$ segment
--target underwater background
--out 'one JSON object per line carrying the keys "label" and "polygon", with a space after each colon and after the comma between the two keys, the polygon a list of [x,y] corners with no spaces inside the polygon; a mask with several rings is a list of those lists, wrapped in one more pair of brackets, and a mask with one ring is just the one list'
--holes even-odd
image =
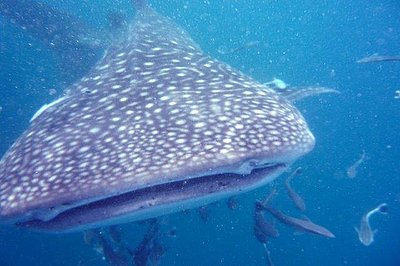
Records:
{"label": "underwater background", "polygon": [[[400,90],[400,62],[388,62],[365,64],[355,63],[359,59],[375,53],[382,55],[400,55],[400,1],[289,1],[256,1],[212,0],[208,1],[152,0],[151,4],[157,12],[171,18],[185,29],[205,52],[237,68],[261,82],[267,82],[276,77],[293,86],[320,85],[337,89],[341,94],[324,94],[295,103],[306,119],[316,139],[316,146],[312,152],[296,162],[291,169],[301,165],[303,173],[294,179],[292,185],[307,203],[307,217],[331,230],[337,238],[331,239],[305,233],[294,233],[294,229],[276,223],[281,235],[267,243],[274,265],[400,265],[400,98],[396,98],[396,90]],[[254,202],[268,194],[272,186],[277,187],[280,193],[272,205],[293,216],[300,216],[286,196],[283,187],[284,173],[272,184],[237,197],[238,207],[231,211],[224,200],[208,207],[208,221],[201,220],[196,210],[170,215],[162,220],[162,226],[166,231],[176,227],[176,237],[162,236],[165,253],[161,258],[161,265],[267,265],[264,249],[253,234],[253,220]],[[2,156],[28,125],[31,117],[43,104],[48,103],[60,96],[65,88],[60,82],[56,59],[49,49],[39,41],[30,37],[22,30],[0,16],[0,152]],[[84,242],[82,233],[56,234],[41,233],[0,226],[0,265],[108,265],[94,249]],[[41,1],[70,13],[93,26],[101,28],[107,24],[107,11],[118,10],[131,19],[135,14],[129,0],[55,1]],[[359,225],[361,215],[385,201],[390,209],[388,215],[374,215],[371,219],[371,227],[378,230],[373,243],[367,247],[360,243],[354,227]],[[121,225],[124,241],[133,248],[140,242],[147,228],[145,224],[134,223]],[[364,150],[368,158],[360,166],[355,178],[349,178],[345,171],[359,159]],[[244,49],[231,53],[221,53],[244,45]],[[258,44],[246,47],[251,41]]]}

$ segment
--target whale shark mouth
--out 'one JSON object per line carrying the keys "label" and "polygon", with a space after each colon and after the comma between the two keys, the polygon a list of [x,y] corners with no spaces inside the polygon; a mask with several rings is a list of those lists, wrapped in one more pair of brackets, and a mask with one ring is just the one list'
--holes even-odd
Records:
{"label": "whale shark mouth", "polygon": [[66,209],[53,218],[48,220],[44,220],[36,218],[22,222],[15,223],[18,227],[24,227],[41,231],[64,232],[68,232],[104,226],[117,222],[121,223],[135,221],[168,214],[173,212],[177,212],[207,204],[230,195],[242,193],[271,181],[288,167],[286,163],[267,163],[259,165],[248,174],[224,173],[200,176],[188,179],[159,184],[134,190],[121,194],[112,196],[80,205],[75,204],[72,208]]}

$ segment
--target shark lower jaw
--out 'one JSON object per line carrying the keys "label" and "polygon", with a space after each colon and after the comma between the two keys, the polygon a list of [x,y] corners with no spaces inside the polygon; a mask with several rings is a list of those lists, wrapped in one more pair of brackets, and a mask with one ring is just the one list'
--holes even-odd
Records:
{"label": "shark lower jaw", "polygon": [[60,213],[52,219],[48,220],[32,219],[25,221],[16,223],[17,227],[22,227],[40,231],[54,232],[57,233],[79,231],[98,227],[147,219],[185,210],[201,206],[226,197],[245,192],[263,185],[272,181],[287,168],[288,164],[284,163],[270,163],[261,165],[254,169],[248,174],[225,173],[200,176],[190,179],[161,184],[132,191],[122,194],[106,198],[68,209]]}

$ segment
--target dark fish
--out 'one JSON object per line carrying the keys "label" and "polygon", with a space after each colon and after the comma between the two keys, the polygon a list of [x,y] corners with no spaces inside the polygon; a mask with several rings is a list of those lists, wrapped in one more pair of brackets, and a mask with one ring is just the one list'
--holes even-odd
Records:
{"label": "dark fish", "polygon": [[269,238],[271,237],[275,238],[279,236],[279,232],[277,231],[272,223],[266,220],[264,213],[260,212],[255,212],[254,217],[254,234],[258,240],[262,243],[267,243]]}
{"label": "dark fish", "polygon": [[113,249],[113,248],[109,242],[101,235],[99,235],[99,244],[102,248],[105,259],[108,263],[111,266],[126,266],[130,265],[130,261],[127,256],[118,249]]}
{"label": "dark fish", "polygon": [[159,238],[157,238],[153,240],[153,242],[150,254],[149,255],[149,259],[150,265],[155,266],[156,266],[160,265],[161,261],[161,259],[165,254],[166,250],[165,248],[158,239]]}
{"label": "dark fish", "polygon": [[285,182],[285,187],[287,191],[287,193],[289,197],[293,202],[298,209],[304,212],[306,210],[306,206],[304,201],[298,193],[291,187],[290,183],[293,177],[301,172],[301,167],[298,167],[295,171],[288,176]]}
{"label": "dark fish", "polygon": [[116,10],[112,10],[108,12],[107,16],[109,23],[109,27],[117,30],[126,28],[128,23],[127,19],[123,13],[120,12],[122,11]]}
{"label": "dark fish", "polygon": [[95,246],[97,241],[98,235],[100,231],[97,229],[90,229],[92,230],[87,230],[83,232],[84,241],[87,245],[94,246]]}
{"label": "dark fish", "polygon": [[262,243],[265,251],[267,262],[269,266],[273,266],[274,265],[272,261],[271,255],[267,245],[269,238],[273,237],[274,238],[279,236],[279,232],[277,231],[272,223],[266,220],[265,215],[265,210],[264,205],[267,205],[277,193],[276,188],[262,201],[256,201],[255,205],[254,218],[254,228],[253,226],[254,234],[258,241]]}
{"label": "dark fish", "polygon": [[228,208],[231,210],[235,210],[239,207],[238,206],[237,198],[234,196],[230,197],[229,196],[227,203]]}
{"label": "dark fish", "polygon": [[140,243],[140,244],[135,250],[133,256],[133,260],[135,265],[138,266],[147,266],[149,257],[150,255],[148,245],[150,244],[146,243]]}
{"label": "dark fish", "polygon": [[150,225],[143,239],[140,243],[135,249],[133,253],[134,262],[136,266],[147,266],[151,256],[154,260],[157,255],[153,253],[159,254],[160,250],[158,238],[160,227],[159,221],[155,219],[150,221]]}
{"label": "dark fish", "polygon": [[100,255],[104,257],[104,258],[110,266],[126,266],[130,265],[130,260],[127,254],[124,250],[118,248],[114,248],[111,243],[110,244],[104,235],[100,230],[93,229],[84,232],[84,236],[85,242],[93,247]]}
{"label": "dark fish", "polygon": [[209,221],[210,217],[209,209],[208,206],[202,206],[197,209],[199,210],[197,210],[201,220],[205,223],[207,223]]}
{"label": "dark fish", "polygon": [[275,229],[274,225],[265,218],[265,207],[272,199],[276,194],[276,189],[275,189],[262,201],[256,201],[255,203],[254,216],[253,215],[254,223],[253,230],[256,237],[261,243],[266,244],[268,240],[268,238],[272,237],[275,238],[279,236],[279,232]]}
{"label": "dark fish", "polygon": [[121,244],[122,240],[122,237],[120,229],[115,225],[111,225],[113,226],[108,227],[108,233],[110,237],[110,238],[113,242],[117,244]]}
{"label": "dark fish", "polygon": [[184,30],[170,20],[158,14],[143,2],[127,32],[108,47],[104,56],[87,75],[69,89],[67,94],[41,109],[33,118],[29,127],[6,153],[0,162],[0,222],[47,231],[73,231],[154,217],[195,207],[256,188],[272,181],[292,163],[314,148],[314,138],[301,114],[293,104],[275,91],[225,64],[205,54]]}
{"label": "dark fish", "polygon": [[177,231],[176,227],[174,227],[172,228],[166,232],[166,236],[168,237],[175,238],[177,235]]}
{"label": "dark fish", "polygon": [[223,55],[235,54],[233,53],[235,53],[243,50],[252,48],[260,45],[260,42],[258,41],[250,41],[246,43],[237,47],[226,50],[223,48],[218,49],[218,52]]}
{"label": "dark fish", "polygon": [[362,58],[356,61],[356,62],[360,64],[367,63],[371,63],[389,61],[400,61],[400,56],[386,56],[375,54],[373,54],[373,55]]}
{"label": "dark fish", "polygon": [[312,233],[320,235],[331,238],[332,238],[336,237],[329,230],[319,225],[315,224],[310,220],[294,218],[286,215],[280,211],[271,207],[267,206],[263,206],[264,208],[280,221],[285,224],[295,228],[295,229]]}

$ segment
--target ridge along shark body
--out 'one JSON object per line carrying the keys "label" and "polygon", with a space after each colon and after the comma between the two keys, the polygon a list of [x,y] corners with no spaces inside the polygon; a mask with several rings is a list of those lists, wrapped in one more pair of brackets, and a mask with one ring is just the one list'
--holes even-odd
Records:
{"label": "ridge along shark body", "polygon": [[102,58],[87,75],[69,89],[66,95],[43,108],[34,116],[29,127],[0,160],[0,219],[3,223],[45,231],[62,232],[80,230],[153,217],[194,207],[255,188],[272,181],[294,161],[311,150],[314,145],[314,138],[301,114],[291,103],[273,90],[223,63],[206,55],[180,27],[142,3],[134,20],[125,36],[111,45]]}
{"label": "ridge along shark body", "polygon": [[360,221],[360,225],[359,228],[355,227],[354,227],[358,235],[360,241],[363,245],[368,246],[373,243],[374,239],[374,236],[377,232],[377,230],[372,230],[369,221],[370,217],[376,213],[387,214],[387,205],[386,203],[382,203],[375,208],[363,215]]}

